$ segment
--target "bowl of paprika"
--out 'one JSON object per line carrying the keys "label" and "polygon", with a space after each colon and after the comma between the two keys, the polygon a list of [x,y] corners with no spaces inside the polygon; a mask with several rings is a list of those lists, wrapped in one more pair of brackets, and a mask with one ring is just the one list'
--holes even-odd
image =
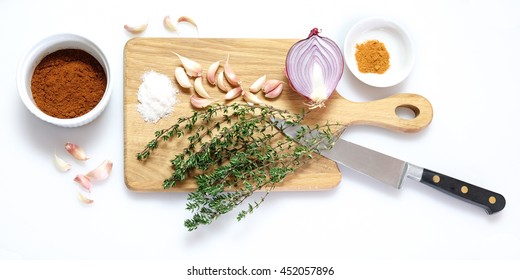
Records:
{"label": "bowl of paprika", "polygon": [[17,70],[17,87],[21,99],[30,112],[42,120],[55,125],[65,127],[77,127],[90,123],[100,115],[106,107],[110,98],[112,88],[108,61],[101,49],[94,43],[88,39],[75,34],[64,33],[53,35],[42,40],[31,48],[22,59]]}

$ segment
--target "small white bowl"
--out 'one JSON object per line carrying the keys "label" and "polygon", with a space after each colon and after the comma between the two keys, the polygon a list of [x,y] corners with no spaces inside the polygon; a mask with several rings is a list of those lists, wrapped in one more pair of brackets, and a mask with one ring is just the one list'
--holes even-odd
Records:
{"label": "small white bowl", "polygon": [[[65,127],[78,127],[90,123],[100,115],[106,107],[110,98],[112,89],[112,85],[109,65],[107,59],[99,47],[91,41],[79,35],[65,33],[53,35],[42,40],[34,46],[27,52],[18,66],[17,75],[17,87],[21,99],[30,112],[39,118],[54,125]],[[107,79],[106,89],[102,98],[99,102],[92,110],[85,114],[74,118],[64,119],[53,117],[46,114],[39,109],[35,103],[32,95],[31,86],[32,75],[36,67],[44,57],[54,52],[63,49],[79,49],[85,51],[97,59],[103,68]]]}
{"label": "small white bowl", "polygon": [[[397,84],[403,81],[410,73],[413,67],[415,58],[414,49],[409,35],[405,29],[399,24],[391,19],[380,17],[371,17],[360,21],[349,30],[344,43],[344,54],[347,66],[356,78],[367,84],[376,87],[389,87]],[[390,67],[384,74],[368,73],[361,73],[358,68],[357,62],[355,57],[357,44],[361,44],[368,40],[378,40],[384,44],[390,56]]]}

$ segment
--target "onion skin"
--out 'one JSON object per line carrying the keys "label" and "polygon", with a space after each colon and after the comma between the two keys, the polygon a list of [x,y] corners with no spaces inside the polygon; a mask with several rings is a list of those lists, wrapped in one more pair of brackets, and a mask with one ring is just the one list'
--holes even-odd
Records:
{"label": "onion skin", "polygon": [[295,43],[289,50],[286,57],[285,70],[285,74],[292,89],[306,98],[311,109],[324,106],[324,102],[330,97],[335,90],[342,76],[344,68],[344,60],[342,51],[336,43],[328,38],[318,35],[319,29],[313,28],[308,37]]}

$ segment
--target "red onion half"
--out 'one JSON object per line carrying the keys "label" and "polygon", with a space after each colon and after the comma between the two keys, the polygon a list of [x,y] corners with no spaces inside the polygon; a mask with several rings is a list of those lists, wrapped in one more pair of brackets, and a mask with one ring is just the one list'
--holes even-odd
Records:
{"label": "red onion half", "polygon": [[310,109],[324,106],[324,102],[329,98],[336,88],[341,78],[344,68],[344,58],[341,50],[335,42],[328,38],[317,35],[320,31],[314,27],[307,38],[299,41],[292,46],[287,53],[285,67],[285,73],[293,90],[300,94],[309,100]]}

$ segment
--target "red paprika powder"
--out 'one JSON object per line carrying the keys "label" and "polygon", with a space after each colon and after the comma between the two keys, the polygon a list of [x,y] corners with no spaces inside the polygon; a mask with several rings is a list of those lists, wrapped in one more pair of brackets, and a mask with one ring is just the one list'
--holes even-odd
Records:
{"label": "red paprika powder", "polygon": [[91,55],[83,50],[75,49],[63,49],[52,53],[46,56],[36,67],[31,80],[31,87],[33,98],[38,108],[48,115],[58,118],[66,119],[78,117],[87,113],[97,105],[103,96],[106,88],[107,81],[106,74],[100,63]]}

